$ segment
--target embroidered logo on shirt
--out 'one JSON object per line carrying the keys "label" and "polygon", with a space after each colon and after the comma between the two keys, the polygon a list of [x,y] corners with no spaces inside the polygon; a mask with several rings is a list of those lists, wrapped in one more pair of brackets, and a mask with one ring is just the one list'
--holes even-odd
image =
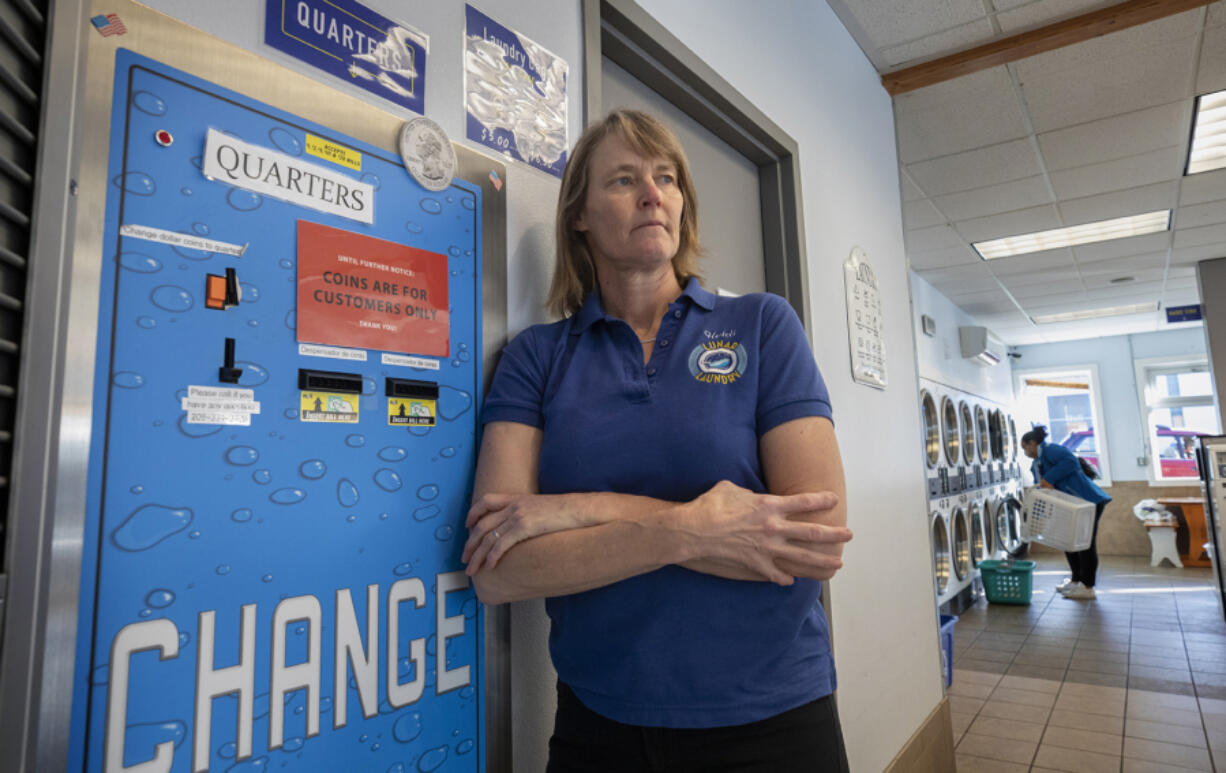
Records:
{"label": "embroidered logo on shirt", "polygon": [[720,338],[716,338],[696,346],[692,351],[689,358],[689,368],[693,376],[700,382],[707,383],[729,384],[735,382],[744,374],[748,361],[747,351],[738,342]]}

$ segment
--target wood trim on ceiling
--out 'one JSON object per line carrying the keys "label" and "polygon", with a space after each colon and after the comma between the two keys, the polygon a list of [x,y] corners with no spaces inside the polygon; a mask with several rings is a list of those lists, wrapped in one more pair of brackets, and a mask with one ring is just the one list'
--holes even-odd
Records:
{"label": "wood trim on ceiling", "polygon": [[888,93],[895,96],[993,67],[1002,65],[1210,4],[1215,0],[1129,0],[1119,4],[998,40],[891,73],[882,75],[882,84]]}

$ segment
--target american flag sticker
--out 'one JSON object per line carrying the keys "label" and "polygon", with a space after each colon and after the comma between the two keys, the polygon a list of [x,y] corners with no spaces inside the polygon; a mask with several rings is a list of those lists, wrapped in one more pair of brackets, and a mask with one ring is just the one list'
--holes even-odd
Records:
{"label": "american flag sticker", "polygon": [[127,28],[117,14],[101,14],[91,18],[91,22],[103,37],[126,34]]}
{"label": "american flag sticker", "polygon": [[500,191],[503,183],[497,172],[492,170],[489,175],[489,179],[496,191]]}

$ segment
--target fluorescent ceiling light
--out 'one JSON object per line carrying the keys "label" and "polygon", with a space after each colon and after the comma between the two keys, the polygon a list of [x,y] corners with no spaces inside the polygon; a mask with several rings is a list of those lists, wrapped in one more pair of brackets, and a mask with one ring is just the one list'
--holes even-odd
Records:
{"label": "fluorescent ceiling light", "polygon": [[1194,130],[1188,158],[1186,174],[1189,175],[1226,167],[1226,90],[1202,95],[1198,98]]}
{"label": "fluorescent ceiling light", "polygon": [[984,260],[988,260],[1054,249],[1141,235],[1163,231],[1169,228],[1171,210],[1167,209],[1080,225],[974,243],[973,246]]}
{"label": "fluorescent ceiling light", "polygon": [[1113,307],[1033,316],[1035,323],[1042,324],[1077,321],[1105,317],[1144,313],[1157,311],[1159,305],[1157,301],[1145,303]]}

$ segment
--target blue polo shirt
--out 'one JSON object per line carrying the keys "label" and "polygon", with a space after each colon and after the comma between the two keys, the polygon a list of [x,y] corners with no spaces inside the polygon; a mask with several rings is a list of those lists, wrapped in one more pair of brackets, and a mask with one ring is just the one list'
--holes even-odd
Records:
{"label": "blue polo shirt", "polygon": [[[617,492],[680,502],[693,500],[724,478],[756,492],[766,492],[757,441],[769,429],[799,417],[832,415],[828,395],[797,315],[781,297],[764,294],[716,298],[693,279],[664,315],[649,363],[644,364],[641,345],[629,324],[605,313],[597,292],[568,320],[528,328],[506,346],[484,409],[484,421],[514,421],[543,429],[539,482],[540,493]],[[551,620],[550,649],[557,674],[591,710],[622,723],[661,727],[715,727],[758,721],[824,696],[835,690],[835,675],[818,581],[799,579],[792,587],[719,578],[673,565],[586,592],[547,599],[546,608]]]}

